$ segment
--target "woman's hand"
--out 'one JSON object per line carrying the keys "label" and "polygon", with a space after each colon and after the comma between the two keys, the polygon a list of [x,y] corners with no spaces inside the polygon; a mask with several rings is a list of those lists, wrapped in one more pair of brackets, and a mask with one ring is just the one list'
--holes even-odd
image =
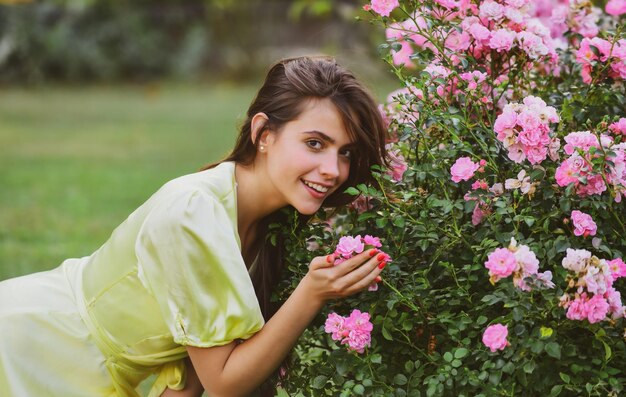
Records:
{"label": "woman's hand", "polygon": [[317,257],[312,260],[307,274],[302,280],[300,284],[312,298],[323,304],[327,300],[346,297],[362,290],[375,282],[381,281],[379,275],[386,264],[384,260],[385,256],[375,249],[369,249],[337,265],[333,264],[336,257],[332,254],[325,257]]}

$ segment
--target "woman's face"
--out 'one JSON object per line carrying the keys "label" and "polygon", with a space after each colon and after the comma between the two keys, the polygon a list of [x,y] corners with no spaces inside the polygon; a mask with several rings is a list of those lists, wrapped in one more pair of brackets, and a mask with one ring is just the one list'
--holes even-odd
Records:
{"label": "woman's face", "polygon": [[339,112],[333,103],[327,99],[312,99],[306,104],[304,109],[296,119],[287,123],[277,132],[268,132],[264,140],[268,181],[273,187],[279,199],[284,201],[284,205],[290,204],[302,214],[313,214],[319,209],[325,199],[339,188],[348,179],[353,144],[345,128]]}

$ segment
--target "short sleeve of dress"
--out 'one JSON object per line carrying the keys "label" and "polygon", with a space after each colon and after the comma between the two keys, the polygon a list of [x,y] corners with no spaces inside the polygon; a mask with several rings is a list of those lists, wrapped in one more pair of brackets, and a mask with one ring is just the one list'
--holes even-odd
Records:
{"label": "short sleeve of dress", "polygon": [[247,339],[262,328],[264,322],[252,284],[240,252],[236,229],[224,206],[208,192],[192,191],[178,194],[159,203],[150,211],[141,228],[135,245],[140,279],[157,300],[161,313],[177,344],[206,347],[223,345],[237,339]]}

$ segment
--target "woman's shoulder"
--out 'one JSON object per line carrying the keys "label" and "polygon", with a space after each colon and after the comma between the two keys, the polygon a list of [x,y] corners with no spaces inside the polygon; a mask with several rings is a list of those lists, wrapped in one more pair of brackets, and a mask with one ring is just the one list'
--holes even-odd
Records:
{"label": "woman's shoulder", "polygon": [[153,198],[160,200],[169,198],[174,200],[195,195],[214,199],[216,202],[228,205],[236,200],[236,185],[234,173],[235,164],[231,162],[224,162],[210,169],[178,177],[166,183],[154,194]]}

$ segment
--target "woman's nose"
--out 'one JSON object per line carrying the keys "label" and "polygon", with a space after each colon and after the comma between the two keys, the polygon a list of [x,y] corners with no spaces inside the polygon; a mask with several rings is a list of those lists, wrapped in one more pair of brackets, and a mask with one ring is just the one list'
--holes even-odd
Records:
{"label": "woman's nose", "polygon": [[324,156],[324,158],[320,166],[320,174],[326,178],[329,179],[338,177],[340,173],[339,166],[339,158],[338,154],[329,154],[328,156]]}

